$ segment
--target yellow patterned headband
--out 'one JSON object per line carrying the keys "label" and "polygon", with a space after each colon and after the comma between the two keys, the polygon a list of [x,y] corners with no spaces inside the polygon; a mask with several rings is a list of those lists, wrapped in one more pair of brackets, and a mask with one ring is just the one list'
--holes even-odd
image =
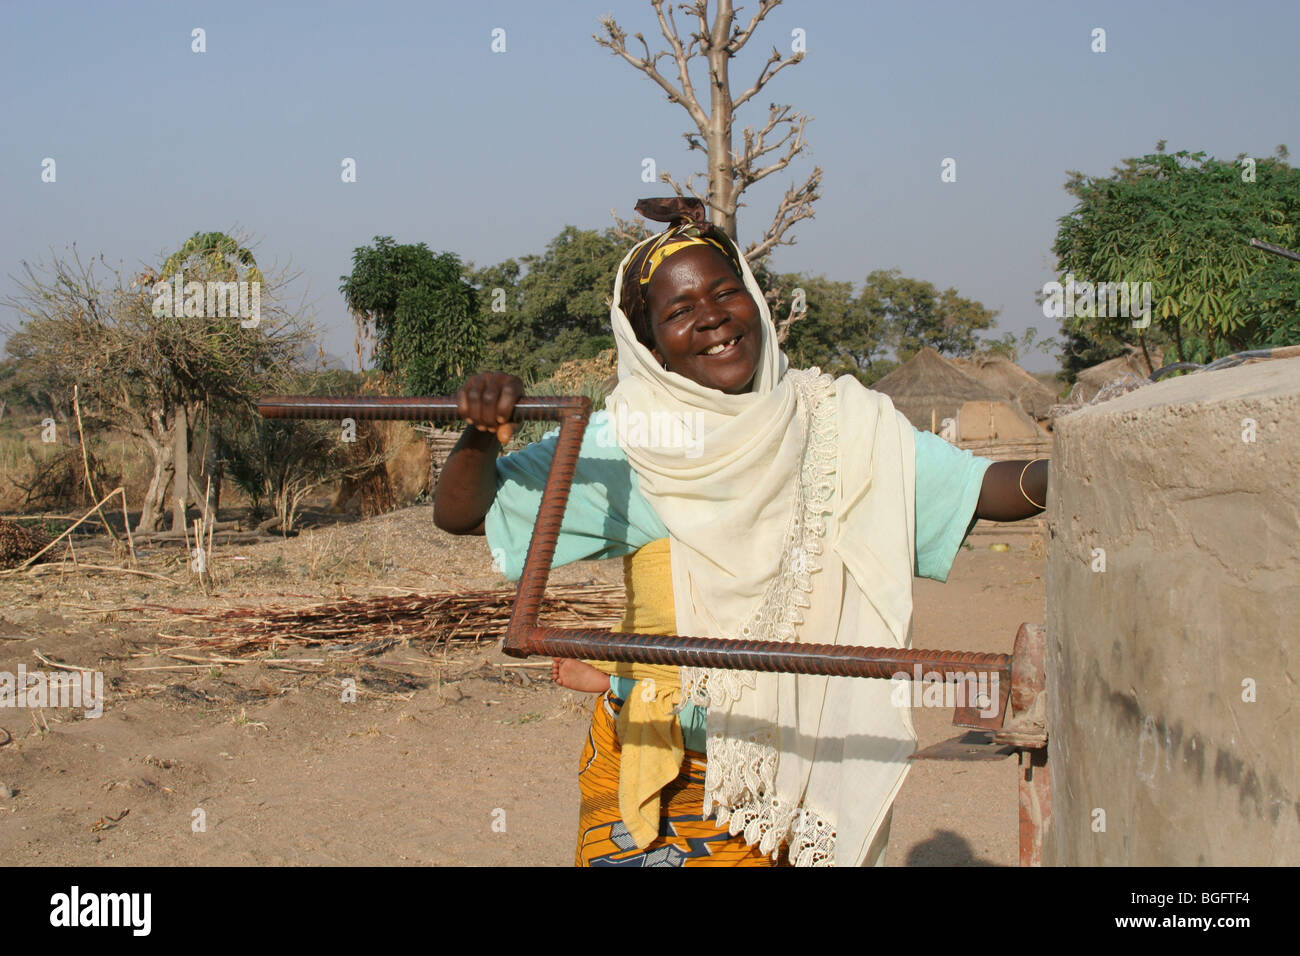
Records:
{"label": "yellow patterned headband", "polygon": [[675,253],[689,247],[701,245],[712,245],[731,259],[731,254],[722,244],[713,239],[700,236],[697,228],[692,224],[684,224],[676,229],[669,230],[652,240],[649,250],[643,261],[639,282],[643,286],[648,284],[658,266],[666,259]]}

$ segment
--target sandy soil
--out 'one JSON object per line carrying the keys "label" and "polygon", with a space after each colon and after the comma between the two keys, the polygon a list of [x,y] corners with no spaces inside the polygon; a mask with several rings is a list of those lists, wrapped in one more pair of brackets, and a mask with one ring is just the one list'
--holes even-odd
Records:
{"label": "sandy soil", "polygon": [[[593,698],[551,685],[548,661],[511,662],[489,645],[433,646],[406,641],[377,657],[345,661],[311,648],[241,665],[193,667],[168,656],[163,634],[195,633],[193,623],[141,605],[234,606],[501,586],[482,539],[453,539],[433,529],[427,505],[373,519],[315,528],[293,539],[218,549],[213,593],[198,590],[180,552],[157,550],[141,557],[140,568],[169,580],[84,570],[0,577],[0,672],[47,667],[35,656],[103,671],[107,699],[102,717],[87,720],[78,709],[0,709],[0,864],[357,864],[570,865],[573,857],[577,807],[576,766]],[[897,801],[888,856],[889,865],[1014,865],[1016,857],[1016,769],[1012,759],[986,763],[917,761]],[[1043,562],[1026,551],[1027,536],[1014,535],[1010,554],[988,551],[988,536],[960,554],[948,584],[916,582],[916,646],[1009,652],[1019,622],[1044,620]],[[556,582],[619,582],[622,564],[614,561],[573,565],[554,573]],[[950,711],[921,709],[914,716],[922,747],[956,735]],[[107,557],[78,544],[79,561],[106,564]],[[356,702],[341,700],[346,677],[356,681]],[[326,659],[324,666],[293,665],[294,655]]]}

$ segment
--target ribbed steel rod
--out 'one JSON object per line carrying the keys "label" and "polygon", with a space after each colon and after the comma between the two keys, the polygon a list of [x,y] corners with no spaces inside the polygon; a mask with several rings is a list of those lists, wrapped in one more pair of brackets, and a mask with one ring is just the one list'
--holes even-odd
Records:
{"label": "ribbed steel rod", "polygon": [[[573,629],[542,626],[532,629],[526,649],[507,650],[515,656],[540,655],[610,661],[835,676],[889,679],[897,675],[925,679],[933,675],[964,675],[973,672],[998,675],[1000,680],[1010,681],[1012,655],[987,653],[737,640],[623,633],[592,629]],[[921,665],[919,676],[914,665]]]}
{"label": "ribbed steel rod", "polygon": [[527,552],[515,604],[503,643],[503,651],[510,655],[519,646],[526,646],[539,623],[538,618],[573,479],[590,410],[590,401],[582,397],[585,407],[564,415],[539,506],[538,514]]}
{"label": "ribbed steel rod", "polygon": [[[259,400],[258,411],[265,418],[294,419],[324,419],[454,421],[461,419],[455,397],[301,396],[269,396]],[[590,400],[584,397],[544,396],[529,396],[518,399],[511,421],[554,420],[568,413],[589,412]]]}

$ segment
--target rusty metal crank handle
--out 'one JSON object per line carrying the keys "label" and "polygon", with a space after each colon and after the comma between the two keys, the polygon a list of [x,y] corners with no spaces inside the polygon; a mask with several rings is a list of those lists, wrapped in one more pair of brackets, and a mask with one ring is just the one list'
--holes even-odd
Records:
{"label": "rusty metal crank handle", "polygon": [[[268,396],[259,400],[257,409],[264,418],[287,419],[308,419],[403,420],[453,422],[461,420],[455,396],[384,397],[370,396]],[[583,396],[524,396],[516,402],[510,421],[559,420],[570,415],[580,416],[585,423],[591,409],[591,400]]]}
{"label": "rusty metal crank handle", "polygon": [[503,651],[510,656],[522,657],[532,655],[710,668],[885,679],[906,678],[932,679],[932,675],[997,674],[999,681],[1011,682],[1011,655],[939,650],[812,644],[654,635],[540,626],[519,629],[514,636],[508,631]]}

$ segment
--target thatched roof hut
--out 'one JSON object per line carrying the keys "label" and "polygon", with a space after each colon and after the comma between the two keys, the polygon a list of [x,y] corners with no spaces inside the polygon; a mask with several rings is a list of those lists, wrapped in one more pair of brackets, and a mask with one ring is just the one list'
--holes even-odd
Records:
{"label": "thatched roof hut", "polygon": [[1035,440],[1046,437],[1046,432],[1017,405],[1006,402],[967,402],[959,409],[956,425],[956,435],[959,442],[1001,440],[1005,441],[1020,440]]}
{"label": "thatched roof hut", "polygon": [[1130,346],[1127,354],[1100,363],[1078,373],[1072,397],[1084,402],[1090,401],[1106,386],[1117,381],[1148,378],[1152,371],[1161,367],[1163,359],[1162,349],[1148,346],[1152,365],[1148,365],[1140,348]]}
{"label": "thatched roof hut", "polygon": [[1000,402],[1005,397],[959,369],[930,348],[925,348],[897,369],[877,381],[871,388],[890,396],[895,406],[918,429],[928,431],[947,418],[956,419],[960,407],[968,401]]}
{"label": "thatched roof hut", "polygon": [[1057,396],[1041,382],[1015,363],[1003,357],[984,356],[951,360],[957,367],[995,391],[1000,392],[1033,419],[1041,421],[1050,418],[1050,407],[1058,401]]}

